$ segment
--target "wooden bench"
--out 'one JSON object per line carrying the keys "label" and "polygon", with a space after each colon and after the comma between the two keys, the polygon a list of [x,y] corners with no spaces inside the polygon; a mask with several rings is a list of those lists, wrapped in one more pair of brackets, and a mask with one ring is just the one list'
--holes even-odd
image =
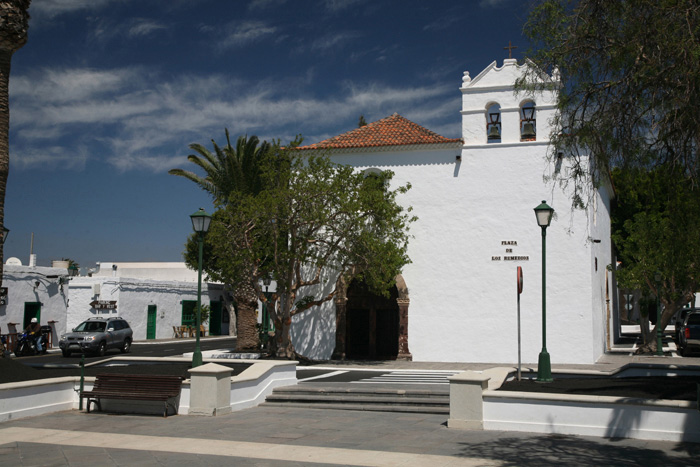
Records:
{"label": "wooden bench", "polygon": [[[164,417],[167,417],[169,400],[180,395],[182,379],[180,376],[158,375],[110,374],[98,374],[92,390],[80,392],[80,399],[87,398],[87,412],[90,413],[90,402],[95,403],[101,411],[101,399],[138,400],[149,401],[164,401]],[[177,408],[174,404],[170,404],[174,409],[177,414]]]}

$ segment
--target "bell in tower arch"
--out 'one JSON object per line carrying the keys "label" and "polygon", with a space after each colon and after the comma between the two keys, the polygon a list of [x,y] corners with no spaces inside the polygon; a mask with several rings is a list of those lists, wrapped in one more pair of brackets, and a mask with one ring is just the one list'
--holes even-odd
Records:
{"label": "bell in tower arch", "polygon": [[490,120],[487,126],[488,126],[487,139],[490,141],[499,140],[501,139],[500,124],[500,113],[489,113],[489,118]]}
{"label": "bell in tower arch", "polygon": [[535,117],[535,108],[533,103],[530,102],[521,108],[522,113],[521,128],[521,141],[532,141],[536,140]]}
{"label": "bell in tower arch", "polygon": [[534,126],[532,122],[526,122],[523,127],[523,130],[521,135],[523,140],[535,140],[536,136],[535,130]]}

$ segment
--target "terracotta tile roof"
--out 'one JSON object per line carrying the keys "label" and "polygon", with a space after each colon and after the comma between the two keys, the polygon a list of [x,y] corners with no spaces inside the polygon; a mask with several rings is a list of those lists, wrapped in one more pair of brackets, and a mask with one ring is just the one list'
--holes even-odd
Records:
{"label": "terracotta tile roof", "polygon": [[389,146],[436,144],[454,143],[461,142],[461,138],[446,138],[419,125],[395,113],[393,115],[320,142],[297,148],[303,150],[318,149],[361,148]]}

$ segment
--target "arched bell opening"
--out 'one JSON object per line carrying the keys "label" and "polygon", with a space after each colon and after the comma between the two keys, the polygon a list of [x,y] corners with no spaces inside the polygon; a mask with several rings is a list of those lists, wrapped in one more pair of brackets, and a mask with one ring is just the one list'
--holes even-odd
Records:
{"label": "arched bell opening", "polygon": [[521,105],[520,112],[520,123],[521,141],[536,141],[536,110],[535,103],[531,101],[526,101]]}
{"label": "arched bell opening", "polygon": [[500,143],[501,141],[502,128],[501,123],[501,109],[499,104],[495,103],[492,103],[487,106],[486,115],[487,143]]}

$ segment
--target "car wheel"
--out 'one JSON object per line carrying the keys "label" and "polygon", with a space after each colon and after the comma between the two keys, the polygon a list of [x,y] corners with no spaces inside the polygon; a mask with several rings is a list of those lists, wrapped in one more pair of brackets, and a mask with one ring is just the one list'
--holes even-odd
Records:
{"label": "car wheel", "polygon": [[128,353],[130,350],[131,344],[131,340],[127,338],[124,342],[120,349],[121,353]]}
{"label": "car wheel", "polygon": [[101,342],[99,345],[97,352],[97,355],[101,357],[102,357],[105,355],[106,349],[106,344],[105,342]]}
{"label": "car wheel", "polygon": [[62,349],[62,353],[63,357],[70,357],[71,353],[71,351],[66,349]]}

